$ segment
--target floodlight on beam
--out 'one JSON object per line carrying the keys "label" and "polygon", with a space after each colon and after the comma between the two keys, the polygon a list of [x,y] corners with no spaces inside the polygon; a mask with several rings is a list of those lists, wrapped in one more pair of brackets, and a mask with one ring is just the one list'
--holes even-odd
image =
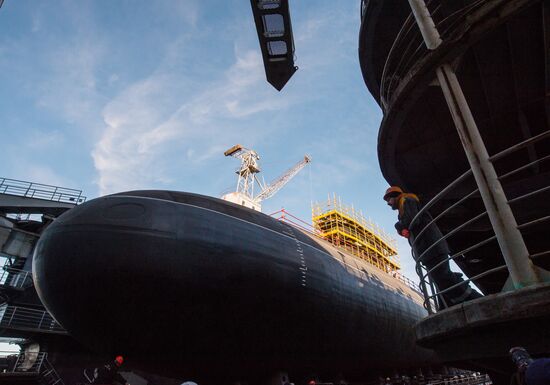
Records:
{"label": "floodlight on beam", "polygon": [[291,77],[298,68],[294,64],[294,44],[290,17],[288,0],[251,0],[251,4],[263,58],[267,81],[279,91],[282,89]]}

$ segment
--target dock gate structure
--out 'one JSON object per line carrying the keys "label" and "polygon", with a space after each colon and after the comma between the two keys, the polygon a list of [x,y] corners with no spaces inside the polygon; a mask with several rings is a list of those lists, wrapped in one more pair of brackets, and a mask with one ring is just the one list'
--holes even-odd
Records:
{"label": "dock gate structure", "polygon": [[65,345],[71,338],[66,331],[49,313],[38,298],[32,277],[32,252],[42,232],[56,217],[87,200],[80,190],[5,178],[0,178],[0,259],[2,266],[0,273],[0,338],[11,339],[19,343],[22,348],[20,353],[16,353],[11,357],[4,355],[0,360],[0,383],[32,383],[44,385],[64,385],[63,381],[50,361],[56,354],[52,354],[47,347]]}

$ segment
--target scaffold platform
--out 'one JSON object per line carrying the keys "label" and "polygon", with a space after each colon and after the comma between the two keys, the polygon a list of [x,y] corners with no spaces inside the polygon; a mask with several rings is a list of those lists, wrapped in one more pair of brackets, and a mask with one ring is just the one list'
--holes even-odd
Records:
{"label": "scaffold platform", "polygon": [[396,272],[401,269],[397,251],[396,241],[370,220],[365,218],[363,214],[352,206],[344,205],[339,198],[334,195],[328,197],[327,201],[312,204],[312,218],[313,226],[318,236],[358,257],[365,260],[374,266],[388,273]]}

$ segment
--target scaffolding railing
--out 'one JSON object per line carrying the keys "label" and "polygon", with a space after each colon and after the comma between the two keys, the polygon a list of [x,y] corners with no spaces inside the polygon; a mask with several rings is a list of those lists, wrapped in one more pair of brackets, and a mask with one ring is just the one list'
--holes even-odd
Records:
{"label": "scaffolding railing", "polygon": [[388,245],[391,248],[396,251],[397,249],[397,241],[375,222],[370,218],[366,218],[361,210],[356,210],[353,205],[350,206],[343,203],[340,198],[333,194],[332,196],[328,196],[327,201],[315,203],[312,206],[312,216],[315,217],[321,215],[330,210],[335,210],[351,218],[366,229],[368,231]]}
{"label": "scaffolding railing", "polygon": [[77,205],[86,201],[86,197],[82,195],[82,191],[74,189],[36,183],[5,178],[0,178],[0,194],[4,194],[46,200],[55,202],[66,203]]}
{"label": "scaffolding railing", "polygon": [[312,204],[312,218],[313,226],[322,238],[360,258],[365,260],[374,266],[386,272],[397,272],[400,268],[396,245],[396,241],[388,236],[385,232],[372,221],[365,218],[361,211],[355,210],[354,206],[348,206],[342,203],[340,199],[334,195],[325,202]]}
{"label": "scaffolding railing", "polygon": [[[486,238],[457,251],[453,251],[452,254],[435,265],[428,269],[423,265],[424,260],[434,248],[460,233],[477,222],[487,218],[487,210],[475,214],[465,221],[450,229],[440,238],[435,240],[420,252],[417,251],[417,245],[426,235],[430,226],[437,226],[437,222],[444,218],[461,206],[465,207],[467,201],[479,194],[477,187],[459,198],[453,198],[454,202],[447,206],[415,234],[414,240],[411,246],[413,256],[416,261],[416,269],[420,279],[420,286],[425,298],[424,305],[430,314],[453,305],[445,302],[443,294],[459,287],[479,280],[489,275],[504,271],[509,272],[509,268],[504,260],[502,264],[494,266],[445,289],[439,289],[429,275],[442,265],[459,258],[467,260],[470,253],[497,240],[492,226]],[[472,178],[472,171],[468,170],[457,178],[426,203],[411,222],[410,229],[427,212],[449,195],[450,192],[456,193],[460,185]],[[490,161],[494,163],[518,151],[550,138],[550,129],[526,140],[516,144],[490,157]],[[506,182],[508,178],[522,172],[536,169],[550,159],[550,153],[544,155],[539,153],[536,158],[510,171],[505,172],[498,176],[501,182]],[[550,191],[550,180],[547,179],[544,186],[539,185],[531,190],[525,187],[522,194],[507,201],[514,208],[515,204],[526,199],[533,199],[543,193]],[[542,209],[537,212],[537,217],[516,226],[522,235],[527,230],[550,221],[550,213]],[[529,255],[529,260],[522,263],[535,262],[544,256],[550,255],[550,250],[538,250]],[[436,302],[435,309],[430,303],[430,299]],[[483,257],[475,256],[479,261],[483,261]],[[540,146],[539,148],[550,148]]]}
{"label": "scaffolding railing", "polygon": [[66,330],[54,320],[52,316],[45,310],[35,309],[25,307],[15,306],[4,303],[5,304],[0,305],[0,327],[4,328],[38,332],[43,332],[61,334],[67,334]]}
{"label": "scaffolding railing", "polygon": [[[328,241],[322,232],[311,224],[301,219],[282,208],[282,209],[268,215],[280,221],[288,224],[302,231],[324,240],[332,244],[329,239]],[[390,271],[386,271],[381,264],[378,264],[379,269],[384,271],[411,288],[420,294],[423,294],[418,284],[397,270]],[[370,264],[376,265],[376,261]]]}

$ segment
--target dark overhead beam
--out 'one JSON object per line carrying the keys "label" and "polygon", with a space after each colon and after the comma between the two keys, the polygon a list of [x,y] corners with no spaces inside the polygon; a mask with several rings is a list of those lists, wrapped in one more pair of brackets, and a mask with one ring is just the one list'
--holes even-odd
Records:
{"label": "dark overhead beam", "polygon": [[550,0],[546,0],[541,3],[542,7],[542,14],[543,34],[544,38],[543,42],[544,50],[545,78],[545,102],[546,122],[547,126],[546,129],[550,129],[550,23]]}
{"label": "dark overhead beam", "polygon": [[544,41],[544,52],[545,74],[545,87],[546,97],[550,97],[550,0],[546,0],[542,2],[542,22]]}
{"label": "dark overhead beam", "polygon": [[267,81],[280,91],[285,85],[297,69],[294,63],[294,44],[289,9],[288,0],[251,0],[251,5],[262,54]]}
{"label": "dark overhead beam", "polygon": [[[509,49],[510,61],[512,68],[512,81],[516,103],[518,123],[524,140],[531,138],[533,134],[526,115],[525,116],[524,108],[526,103],[527,97],[523,92],[519,92],[522,86],[517,76],[524,70],[517,65],[515,58],[519,53],[515,51],[516,47],[512,38],[512,33],[510,25],[505,25],[507,37],[507,41]],[[534,162],[537,158],[536,149],[534,144],[532,144],[527,147],[528,156],[530,162]],[[539,165],[536,164],[531,167],[532,170],[536,175],[539,171]]]}

